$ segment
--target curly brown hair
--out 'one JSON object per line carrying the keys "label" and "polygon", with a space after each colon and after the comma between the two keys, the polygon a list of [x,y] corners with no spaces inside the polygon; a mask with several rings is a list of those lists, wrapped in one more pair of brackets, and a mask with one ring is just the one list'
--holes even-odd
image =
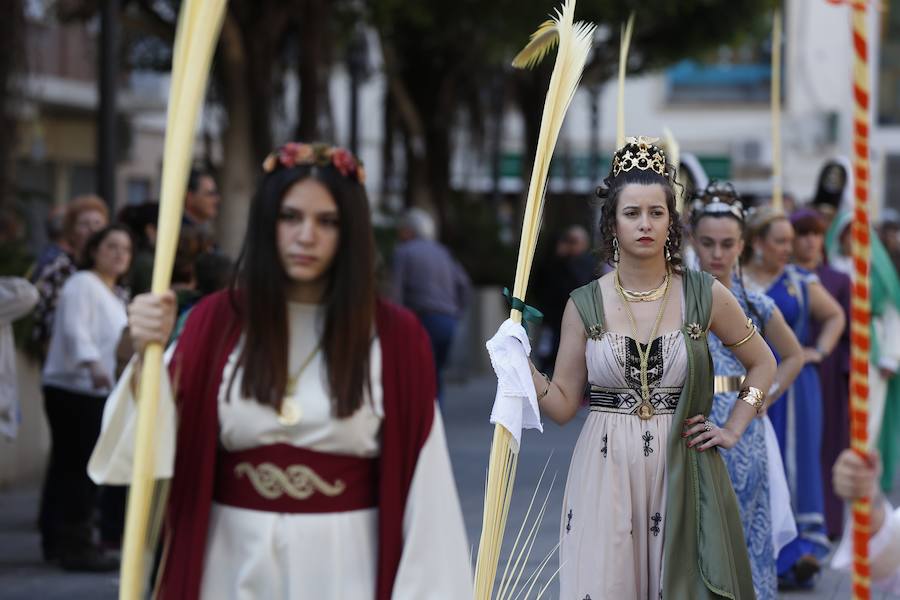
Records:
{"label": "curly brown hair", "polygon": [[679,215],[676,206],[675,189],[678,184],[675,178],[675,167],[667,163],[665,177],[651,170],[642,170],[637,168],[621,172],[616,177],[611,174],[605,178],[602,186],[598,187],[596,193],[600,201],[599,239],[596,251],[600,261],[612,265],[614,256],[613,241],[615,237],[616,208],[621,191],[629,184],[648,185],[660,184],[665,192],[670,221],[667,242],[671,256],[669,264],[674,272],[681,273],[683,264],[682,247],[683,232]]}

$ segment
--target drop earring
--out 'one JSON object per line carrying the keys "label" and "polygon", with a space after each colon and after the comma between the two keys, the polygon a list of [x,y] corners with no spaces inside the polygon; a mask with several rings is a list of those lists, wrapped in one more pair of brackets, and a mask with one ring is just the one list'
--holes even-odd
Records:
{"label": "drop earring", "polygon": [[612,242],[613,250],[613,262],[618,263],[620,258],[619,253],[619,244],[617,238],[618,237],[614,237]]}

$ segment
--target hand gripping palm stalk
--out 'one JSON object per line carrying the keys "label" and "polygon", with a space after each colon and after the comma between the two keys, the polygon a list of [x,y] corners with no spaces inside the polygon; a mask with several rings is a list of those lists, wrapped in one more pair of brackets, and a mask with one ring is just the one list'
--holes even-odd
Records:
{"label": "hand gripping palm stalk", "polygon": [[[180,226],[198,113],[204,96],[213,53],[219,34],[226,6],[226,0],[185,0],[181,7],[175,39],[171,84],[168,106],[157,239],[151,290],[155,293],[163,293],[169,289]],[[155,547],[147,542],[148,523],[154,483],[153,479],[156,436],[155,430],[163,349],[160,344],[151,344],[145,349],[140,382],[133,473],[129,495],[121,570],[120,600],[136,600],[146,595],[144,589],[148,581],[147,556],[152,558]]]}
{"label": "hand gripping palm stalk", "polygon": [[[550,162],[566,112],[576,91],[593,39],[594,25],[582,22],[574,23],[575,0],[565,0],[562,7],[551,20],[545,21],[532,36],[528,44],[513,61],[513,66],[523,68],[537,64],[555,44],[559,46],[545,101],[537,147],[528,192],[521,236],[513,294],[514,298],[524,300],[539,232]],[[513,487],[518,454],[510,444],[511,433],[501,425],[496,425],[490,455],[485,495],[482,529],[476,566],[475,585],[475,599],[488,600],[492,595]],[[510,319],[521,322],[522,312],[513,308]]]}

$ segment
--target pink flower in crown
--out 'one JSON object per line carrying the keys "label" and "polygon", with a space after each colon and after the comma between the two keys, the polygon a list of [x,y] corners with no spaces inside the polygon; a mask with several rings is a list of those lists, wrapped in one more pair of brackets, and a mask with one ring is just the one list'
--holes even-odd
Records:
{"label": "pink flower in crown", "polygon": [[288,168],[295,166],[296,162],[296,158],[300,144],[293,142],[288,142],[279,149],[279,162],[284,166]]}
{"label": "pink flower in crown", "polygon": [[337,148],[332,152],[331,159],[332,163],[337,170],[345,177],[357,174],[357,164],[356,160],[348,150],[341,148]]}

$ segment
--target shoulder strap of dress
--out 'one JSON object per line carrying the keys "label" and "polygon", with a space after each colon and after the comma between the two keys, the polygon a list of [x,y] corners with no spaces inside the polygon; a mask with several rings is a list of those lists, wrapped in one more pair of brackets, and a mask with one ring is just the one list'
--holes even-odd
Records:
{"label": "shoulder strap of dress", "polygon": [[705,272],[688,269],[684,269],[682,276],[683,285],[685,290],[685,324],[698,324],[701,330],[706,330],[710,323],[712,304],[712,288],[713,280],[712,276]]}
{"label": "shoulder strap of dress", "polygon": [[593,334],[604,330],[605,326],[603,320],[603,303],[598,281],[595,280],[574,290],[570,294],[584,325],[585,330],[589,337]]}

